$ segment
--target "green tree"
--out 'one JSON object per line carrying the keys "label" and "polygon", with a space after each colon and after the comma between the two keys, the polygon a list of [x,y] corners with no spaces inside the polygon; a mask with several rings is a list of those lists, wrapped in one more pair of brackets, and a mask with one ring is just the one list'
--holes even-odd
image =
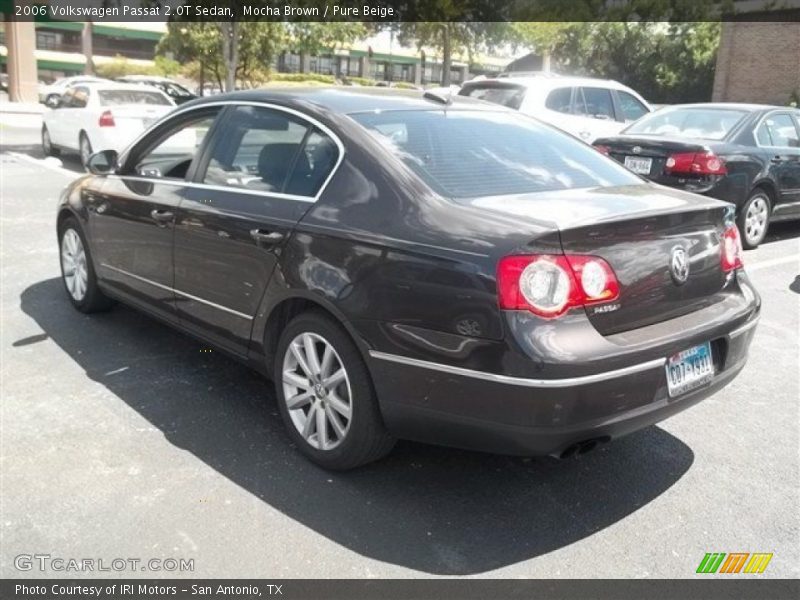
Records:
{"label": "green tree", "polygon": [[346,46],[366,37],[368,33],[367,27],[362,22],[294,22],[286,24],[286,48],[300,54],[303,58],[301,62],[301,72],[305,71],[306,62],[305,57],[312,55],[317,55],[333,51],[338,48]]}

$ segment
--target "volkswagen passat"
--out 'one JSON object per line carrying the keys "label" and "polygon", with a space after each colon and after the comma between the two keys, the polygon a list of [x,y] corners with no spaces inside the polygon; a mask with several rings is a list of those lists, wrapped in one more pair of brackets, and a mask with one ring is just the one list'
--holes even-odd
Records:
{"label": "volkswagen passat", "polygon": [[694,404],[728,384],[744,366],[761,302],[744,272],[732,206],[719,201],[652,184],[574,138],[513,111],[470,99],[352,88],[243,92],[189,102],[165,117],[118,157],[112,150],[91,156],[91,174],[73,183],[62,196],[57,222],[63,280],[71,303],[84,313],[108,308],[114,299],[130,304],[245,361],[275,381],[279,407],[290,436],[307,456],[327,468],[347,469],[386,455],[397,438],[521,455],[568,455],[652,424]]}

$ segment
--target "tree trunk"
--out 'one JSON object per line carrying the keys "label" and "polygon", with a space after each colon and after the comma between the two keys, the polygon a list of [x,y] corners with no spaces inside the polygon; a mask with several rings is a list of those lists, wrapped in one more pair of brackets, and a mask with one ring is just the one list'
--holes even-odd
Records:
{"label": "tree trunk", "polygon": [[238,63],[238,40],[237,31],[238,25],[236,21],[220,23],[221,30],[223,58],[225,65],[225,92],[235,91],[236,74]]}
{"label": "tree trunk", "polygon": [[543,52],[542,61],[542,71],[548,74],[551,70],[551,54],[549,50]]}
{"label": "tree trunk", "polygon": [[93,60],[93,46],[92,42],[93,28],[92,22],[88,21],[84,23],[81,38],[81,48],[85,58],[84,75],[95,75]]}
{"label": "tree trunk", "polygon": [[450,23],[444,23],[443,26],[442,49],[443,54],[442,69],[442,87],[448,87],[451,85],[451,68],[452,58],[451,54]]}

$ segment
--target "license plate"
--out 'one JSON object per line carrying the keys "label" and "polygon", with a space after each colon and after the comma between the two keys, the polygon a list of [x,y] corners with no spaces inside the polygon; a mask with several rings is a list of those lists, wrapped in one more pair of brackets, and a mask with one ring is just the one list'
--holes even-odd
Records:
{"label": "license plate", "polygon": [[666,365],[666,371],[669,396],[673,397],[677,396],[711,381],[714,375],[714,367],[709,343],[708,342],[675,354],[669,358]]}
{"label": "license plate", "polygon": [[629,156],[625,156],[624,165],[633,172],[646,175],[650,173],[652,165],[652,158],[644,158]]}

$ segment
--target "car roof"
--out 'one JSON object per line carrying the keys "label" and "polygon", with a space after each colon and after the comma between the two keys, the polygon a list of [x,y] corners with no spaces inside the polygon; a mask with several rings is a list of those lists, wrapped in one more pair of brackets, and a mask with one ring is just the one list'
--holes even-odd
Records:
{"label": "car roof", "polygon": [[688,108],[697,109],[720,110],[739,110],[749,112],[753,112],[782,109],[791,111],[798,109],[788,106],[783,106],[762,104],[748,103],[720,102],[714,103],[697,103],[677,104],[664,107],[661,111],[671,111],[677,109]]}
{"label": "car roof", "polygon": [[166,77],[159,76],[139,75],[130,75],[126,76],[117,77],[117,81],[146,82],[154,82],[173,83],[177,83],[172,80]]}
{"label": "car roof", "polygon": [[509,110],[503,107],[470,98],[459,96],[454,93],[450,96],[451,104],[440,102],[430,97],[426,98],[424,91],[381,87],[349,87],[315,86],[306,87],[268,88],[233,92],[201,98],[183,105],[185,107],[228,101],[251,102],[271,102],[300,108],[310,103],[337,113],[348,114],[363,112],[407,110],[462,110],[466,109],[493,112]]}
{"label": "car roof", "polygon": [[556,74],[544,75],[526,75],[516,76],[510,74],[499,77],[467,82],[463,85],[479,85],[483,83],[489,83],[496,82],[508,84],[509,83],[514,83],[528,87],[546,88],[567,87],[581,85],[596,85],[601,84],[605,87],[628,90],[628,87],[614,80],[596,78],[572,76],[564,76]]}

